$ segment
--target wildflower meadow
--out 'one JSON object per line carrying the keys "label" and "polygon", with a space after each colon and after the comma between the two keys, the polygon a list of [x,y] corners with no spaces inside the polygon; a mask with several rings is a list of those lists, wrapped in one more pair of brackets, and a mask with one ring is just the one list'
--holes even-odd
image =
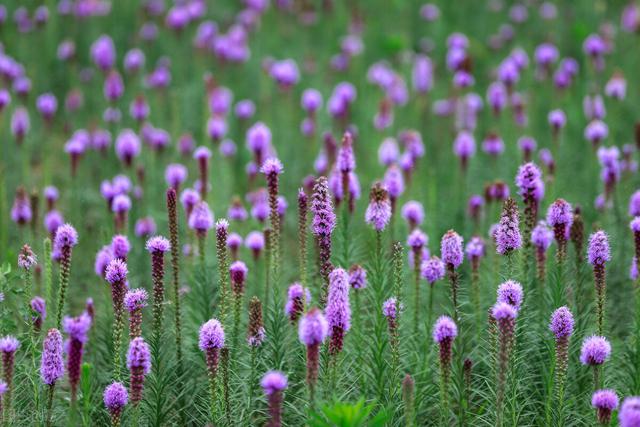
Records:
{"label": "wildflower meadow", "polygon": [[5,426],[363,426],[640,426],[640,80],[640,3],[636,0],[605,1],[483,0],[422,2],[413,0],[0,0],[0,423]]}

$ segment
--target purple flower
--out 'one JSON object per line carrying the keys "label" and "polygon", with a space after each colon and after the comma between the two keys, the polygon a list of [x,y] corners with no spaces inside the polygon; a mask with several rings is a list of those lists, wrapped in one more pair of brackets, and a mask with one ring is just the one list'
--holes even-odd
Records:
{"label": "purple flower", "polygon": [[598,421],[602,424],[608,424],[610,421],[612,411],[618,407],[618,397],[615,391],[610,389],[601,389],[593,393],[591,401],[591,406],[597,410]]}
{"label": "purple flower", "polygon": [[107,245],[101,248],[96,255],[94,267],[95,274],[101,277],[105,277],[107,267],[114,258],[111,248],[111,246]]}
{"label": "purple flower", "polygon": [[252,251],[253,255],[257,258],[262,250],[264,249],[265,243],[264,236],[262,232],[256,231],[252,231],[246,236],[245,241],[245,246]]}
{"label": "purple flower", "polygon": [[611,346],[606,338],[599,336],[592,336],[585,339],[581,348],[580,361],[583,365],[589,365],[594,366],[603,364],[609,357],[611,352]]}
{"label": "purple flower", "polygon": [[329,325],[325,317],[320,310],[316,308],[312,308],[302,317],[299,323],[298,330],[299,339],[305,346],[312,346],[322,344],[325,340],[329,331]]}
{"label": "purple flower", "polygon": [[112,239],[111,245],[111,249],[114,257],[119,258],[125,261],[130,250],[130,244],[127,237],[123,235],[115,235]]}
{"label": "purple flower", "polygon": [[640,426],[640,397],[636,396],[631,396],[626,398],[625,398],[619,411],[618,418],[621,427],[636,427]]}
{"label": "purple flower", "polygon": [[552,231],[546,224],[544,221],[540,221],[536,227],[532,231],[531,237],[531,241],[535,247],[545,252],[551,244],[553,240],[554,235]]}
{"label": "purple flower", "polygon": [[68,334],[71,339],[77,341],[81,343],[86,343],[88,336],[88,332],[91,326],[91,319],[89,315],[85,313],[83,313],[76,317],[70,317],[66,316],[63,320],[63,329],[66,334]]}
{"label": "purple flower", "polygon": [[142,288],[130,290],[125,294],[124,301],[124,305],[126,309],[130,312],[141,309],[147,306],[148,295],[146,290]]}
{"label": "purple flower", "polygon": [[416,201],[409,201],[403,205],[401,212],[402,217],[409,223],[410,228],[414,228],[422,223],[424,219],[424,211],[423,207],[421,203]]}
{"label": "purple flower", "polygon": [[[330,329],[329,332],[333,340],[337,334],[343,334],[350,329],[351,313],[349,302],[349,275],[344,269],[338,268],[332,271],[329,277],[329,290],[325,312]],[[337,351],[341,349],[341,344]]]}
{"label": "purple flower", "polygon": [[516,184],[519,190],[518,194],[522,197],[532,197],[535,202],[540,201],[544,195],[544,184],[542,180],[542,174],[538,166],[531,162],[521,165],[516,176]]}
{"label": "purple flower", "polygon": [[201,234],[206,234],[207,231],[213,227],[214,218],[212,212],[211,212],[207,203],[203,201],[199,201],[195,206],[190,216],[188,221],[189,227],[193,229],[197,232]]}
{"label": "purple flower", "polygon": [[151,253],[167,253],[170,249],[170,242],[165,238],[161,236],[155,236],[146,241],[146,249]]}
{"label": "purple flower", "polygon": [[54,243],[54,248],[60,249],[65,247],[70,248],[75,246],[78,242],[78,236],[76,231],[74,227],[67,223],[58,227],[55,238]]}
{"label": "purple flower", "polygon": [[44,340],[41,361],[40,373],[43,384],[52,385],[64,375],[63,342],[61,333],[56,329],[52,328],[48,332]]}
{"label": "purple flower", "polygon": [[550,226],[554,227],[559,226],[563,226],[567,230],[570,228],[573,221],[573,213],[571,205],[563,199],[558,199],[549,206],[547,214],[547,221]]}
{"label": "purple flower", "polygon": [[517,311],[519,310],[523,299],[523,290],[521,284],[515,281],[509,280],[499,285],[497,292],[497,301],[498,303],[502,302],[510,304]]}
{"label": "purple flower", "polygon": [[396,319],[399,309],[396,298],[393,297],[388,299],[383,303],[382,310],[382,312],[384,316],[390,319]]}
{"label": "purple flower", "polygon": [[114,66],[116,57],[115,47],[112,39],[107,35],[102,35],[91,45],[91,56],[95,65],[103,71],[108,71]]}
{"label": "purple flower", "polygon": [[467,258],[471,260],[475,259],[479,259],[485,255],[485,246],[484,242],[482,238],[478,236],[473,236],[467,244],[465,248],[465,252],[467,256]]}
{"label": "purple flower", "polygon": [[275,158],[266,159],[261,168],[261,172],[266,175],[271,176],[280,175],[283,171],[283,166],[279,159]]}
{"label": "purple flower", "polygon": [[148,374],[151,368],[151,358],[149,346],[142,337],[137,337],[130,342],[127,357],[127,368],[132,371],[136,369],[141,369],[144,375]]}
{"label": "purple flower", "polygon": [[133,130],[129,129],[123,129],[118,135],[116,139],[115,146],[116,153],[119,159],[124,162],[126,166],[130,166],[134,157],[136,157],[140,154],[141,148],[140,140]]}
{"label": "purple flower", "polygon": [[112,418],[112,425],[118,425],[122,410],[128,402],[128,393],[126,388],[119,382],[114,382],[105,388],[103,399],[104,403]]}
{"label": "purple flower", "polygon": [[355,170],[356,162],[354,153],[353,148],[353,139],[350,133],[346,132],[344,135],[342,145],[339,150],[336,159],[336,164],[337,170],[341,172],[342,174],[349,173]]}
{"label": "purple flower", "polygon": [[24,244],[18,256],[18,266],[24,270],[29,270],[37,264],[37,258],[29,246],[29,245]]}
{"label": "purple flower", "polygon": [[570,337],[572,335],[574,328],[574,320],[573,316],[571,312],[567,307],[564,306],[557,309],[553,312],[549,326],[549,329],[553,332],[557,339]]}
{"label": "purple flower", "polygon": [[437,320],[434,326],[432,334],[433,340],[437,343],[441,343],[446,340],[452,340],[456,338],[458,334],[458,330],[454,320],[447,316],[440,316]]}
{"label": "purple flower", "polygon": [[594,266],[602,266],[611,259],[610,250],[607,234],[601,230],[594,233],[590,237],[588,249],[588,262]]}
{"label": "purple flower", "polygon": [[315,236],[330,236],[336,224],[336,218],[328,189],[328,184],[325,177],[321,177],[316,181],[312,198],[311,209],[313,214],[312,225],[312,229]]}
{"label": "purple flower", "polygon": [[123,260],[118,258],[113,258],[109,263],[106,268],[105,273],[105,279],[112,285],[118,283],[122,283],[126,281],[128,273],[127,264]]}
{"label": "purple flower", "polygon": [[263,377],[260,383],[266,395],[269,396],[275,393],[281,392],[286,389],[288,384],[286,376],[282,372],[276,371],[268,371]]}
{"label": "purple flower", "polygon": [[353,264],[349,270],[349,283],[353,289],[357,290],[366,288],[367,284],[367,273],[365,269],[357,264]]}
{"label": "purple flower", "polygon": [[496,302],[492,308],[491,313],[494,318],[499,321],[507,321],[512,320],[516,318],[518,314],[518,312],[516,308],[510,304],[506,302]]}
{"label": "purple flower", "polygon": [[522,246],[522,239],[519,227],[519,213],[518,208],[514,200],[510,198],[507,198],[504,203],[503,210],[495,235],[497,253],[504,255],[512,252],[518,249]]}
{"label": "purple flower", "polygon": [[165,179],[168,185],[173,188],[177,190],[183,182],[187,179],[188,173],[187,169],[184,165],[180,164],[169,164],[165,170]]}
{"label": "purple flower", "polygon": [[156,226],[155,222],[152,217],[144,217],[136,220],[134,232],[137,237],[148,237],[156,232]]}
{"label": "purple flower", "polygon": [[0,339],[0,352],[7,353],[15,353],[15,352],[20,346],[20,342],[14,337],[9,335],[4,337]]}
{"label": "purple flower", "polygon": [[205,352],[211,349],[219,349],[225,346],[225,334],[221,323],[216,319],[211,319],[202,325],[199,331],[199,348]]}
{"label": "purple flower", "polygon": [[230,265],[229,270],[230,277],[231,281],[231,286],[234,294],[239,295],[243,294],[247,275],[248,269],[245,263],[241,261],[235,261]]}
{"label": "purple flower", "polygon": [[315,89],[306,89],[302,94],[301,98],[301,102],[302,108],[308,112],[308,113],[312,113],[316,111],[322,107],[322,96],[320,92]]}
{"label": "purple flower", "polygon": [[378,232],[383,231],[391,218],[392,210],[389,200],[389,194],[385,188],[383,187],[381,183],[377,182],[372,187],[370,194],[370,202],[365,213],[365,221],[374,228]]}
{"label": "purple flower", "polygon": [[449,265],[455,269],[462,263],[464,257],[463,252],[463,238],[454,231],[449,229],[443,236],[441,242],[441,251],[442,261],[447,265]]}

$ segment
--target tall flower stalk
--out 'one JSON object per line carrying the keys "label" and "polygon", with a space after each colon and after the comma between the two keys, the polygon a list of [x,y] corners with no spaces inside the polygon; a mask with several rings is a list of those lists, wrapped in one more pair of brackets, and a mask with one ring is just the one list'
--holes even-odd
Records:
{"label": "tall flower stalk", "polygon": [[139,288],[140,289],[129,290],[125,295],[123,302],[126,309],[129,313],[129,338],[132,340],[142,335],[142,309],[147,306],[147,300],[148,296],[146,290]]}
{"label": "tall flower stalk", "polygon": [[70,271],[71,267],[72,249],[78,242],[78,236],[76,230],[69,224],[65,224],[57,228],[54,244],[54,252],[59,253],[60,258],[59,289],[58,304],[57,308],[56,325],[57,329],[61,328],[62,316],[66,299],[66,293],[69,283]]}
{"label": "tall flower stalk", "polygon": [[463,238],[453,230],[448,230],[443,236],[441,240],[441,251],[442,261],[445,265],[449,280],[451,289],[451,297],[454,315],[454,320],[458,325],[459,323],[458,289],[458,284],[459,278],[456,269],[463,263]]}
{"label": "tall flower stalk", "polygon": [[114,382],[107,386],[103,395],[103,400],[106,408],[109,413],[112,427],[119,427],[121,424],[121,416],[124,408],[128,402],[128,394],[127,390],[121,382]]}
{"label": "tall flower stalk", "polygon": [[161,236],[157,236],[149,239],[146,244],[146,249],[151,253],[153,292],[153,334],[154,340],[158,340],[160,336],[162,329],[164,306],[164,276],[165,272],[164,263],[164,254],[171,249],[171,245],[167,239]]}
{"label": "tall flower stalk", "polygon": [[615,391],[610,389],[601,389],[593,393],[591,401],[591,405],[596,411],[596,415],[598,423],[603,426],[606,426],[610,424],[612,413],[618,406],[618,397]]}
{"label": "tall flower stalk", "polygon": [[306,361],[306,381],[309,392],[309,401],[312,409],[315,405],[315,389],[318,378],[319,368],[319,355],[320,345],[324,343],[329,331],[329,325],[326,319],[320,310],[316,308],[311,308],[301,319],[299,323],[298,332],[300,342],[305,345],[307,350]]}
{"label": "tall flower stalk", "polygon": [[227,242],[229,234],[229,222],[225,219],[221,219],[216,222],[216,253],[217,257],[219,274],[218,287],[220,314],[223,324],[225,323],[228,309],[227,308],[228,302],[229,282],[227,272],[229,269]]}
{"label": "tall flower stalk", "polygon": [[538,280],[543,284],[545,283],[546,275],[546,262],[547,256],[546,254],[547,250],[551,244],[554,236],[553,231],[547,226],[545,222],[540,221],[536,227],[532,230],[531,238],[536,254],[536,272]]}
{"label": "tall flower stalk", "polygon": [[455,322],[449,316],[441,316],[435,323],[432,334],[434,342],[439,346],[440,374],[441,407],[442,411],[442,421],[445,425],[449,423],[449,387],[451,370],[453,342],[459,333]]}
{"label": "tall flower stalk", "polygon": [[584,340],[581,348],[580,361],[583,365],[592,367],[593,373],[593,379],[594,391],[598,390],[602,385],[603,381],[601,375],[601,368],[605,361],[609,359],[611,352],[611,346],[608,340],[602,336],[594,336],[589,337]]}
{"label": "tall flower stalk", "polygon": [[596,294],[596,317],[597,333],[602,335],[604,327],[604,319],[606,284],[606,278],[605,263],[611,260],[608,236],[603,230],[594,232],[590,237],[588,251],[588,262],[592,265]]}
{"label": "tall flower stalk", "polygon": [[233,347],[234,351],[237,347],[237,342],[240,332],[240,317],[244,293],[245,291],[245,284],[248,272],[247,266],[241,261],[235,261],[229,268],[229,274],[231,281],[231,286],[233,294],[233,340]]}
{"label": "tall flower stalk", "polygon": [[333,268],[331,262],[331,254],[332,244],[331,235],[336,225],[336,217],[331,200],[326,177],[319,177],[315,183],[312,197],[311,210],[313,214],[312,225],[312,230],[318,251],[318,260],[320,268],[320,275],[322,279],[322,286],[320,294],[320,303],[323,304],[326,300],[328,290],[329,276]]}
{"label": "tall flower stalk", "polygon": [[177,366],[178,377],[182,375],[183,369],[182,340],[181,315],[180,293],[179,270],[180,257],[179,252],[178,227],[177,216],[177,197],[174,189],[168,189],[166,195],[168,220],[170,235],[171,264],[172,268],[172,279],[174,298],[174,325],[176,346]]}
{"label": "tall flower stalk", "polygon": [[129,393],[131,402],[134,407],[137,407],[142,398],[145,376],[150,372],[151,366],[151,356],[149,347],[142,337],[136,337],[130,341],[127,357],[127,364],[130,374],[130,389]]}
{"label": "tall flower stalk", "polygon": [[269,409],[269,419],[266,425],[269,427],[281,427],[282,423],[282,408],[283,398],[282,394],[287,387],[288,383],[286,376],[282,373],[277,371],[268,371],[261,380],[261,385],[267,398]]}
{"label": "tall flower stalk", "polygon": [[42,382],[47,386],[47,398],[45,420],[47,426],[51,426],[52,406],[54,393],[56,382],[64,376],[63,341],[62,335],[59,330],[53,328],[48,331],[43,343],[43,347],[41,361],[40,374]]}
{"label": "tall flower stalk", "polygon": [[[554,386],[555,404],[558,408],[557,412],[562,418],[562,412],[564,404],[564,395],[566,375],[568,366],[569,349],[570,339],[574,329],[574,319],[572,313],[567,307],[563,306],[555,310],[551,316],[549,327],[555,338],[555,373]],[[548,411],[550,407],[551,396],[547,408]],[[550,422],[549,417],[546,422]]]}
{"label": "tall flower stalk", "polygon": [[[385,301],[382,307],[382,312],[386,319],[389,335],[389,342],[391,349],[391,366],[394,380],[397,374],[399,363],[399,339],[398,318],[401,307],[399,306],[396,298],[392,297]],[[395,388],[395,385],[391,386]]]}
{"label": "tall flower stalk", "polygon": [[558,199],[549,206],[547,214],[547,222],[553,229],[555,239],[558,245],[556,258],[559,264],[564,264],[567,254],[567,243],[573,220],[573,214],[571,205],[563,199]]}
{"label": "tall flower stalk", "polygon": [[6,422],[7,416],[11,418],[12,410],[13,380],[14,375],[15,355],[16,352],[20,346],[20,342],[13,336],[6,336],[0,339],[0,350],[2,361],[3,378],[6,389],[2,396],[3,404],[3,415]]}
{"label": "tall flower stalk", "polygon": [[217,409],[218,404],[217,391],[217,380],[220,354],[220,350],[224,347],[225,341],[225,334],[221,323],[216,319],[211,319],[201,326],[199,333],[199,349],[205,353],[206,364],[209,378],[211,422],[217,423]]}
{"label": "tall flower stalk", "polygon": [[[279,175],[283,173],[283,164],[276,158],[268,158],[262,166],[261,171],[266,177],[270,211],[269,218],[270,222],[271,234],[269,241],[270,259],[270,264],[269,268],[271,272],[271,277],[277,286],[279,282],[280,276],[280,265],[281,251],[280,247],[281,231],[280,216],[278,210]],[[265,301],[268,307],[269,301],[269,295]]]}
{"label": "tall flower stalk", "polygon": [[496,426],[502,426],[504,419],[504,400],[506,385],[506,381],[512,349],[514,345],[515,331],[515,323],[518,312],[515,307],[506,302],[497,302],[492,309],[492,315],[497,324],[498,334],[497,374],[496,385],[497,394],[496,403]]}
{"label": "tall flower stalk", "polygon": [[405,426],[410,427],[414,425],[415,395],[415,382],[412,377],[408,374],[406,374],[402,382],[402,396],[404,404],[404,422]]}
{"label": "tall flower stalk", "polygon": [[266,338],[266,335],[263,320],[262,305],[259,299],[254,296],[249,303],[249,319],[247,335],[247,344],[249,345],[251,353],[250,366],[249,389],[249,403],[248,407],[251,408],[251,404],[254,396],[254,387],[256,382],[257,366],[257,360],[258,352]]}
{"label": "tall flower stalk", "polygon": [[122,335],[124,327],[124,300],[126,293],[126,284],[128,272],[127,266],[125,262],[118,258],[111,261],[107,267],[105,276],[111,287],[113,314],[113,370],[115,379],[120,379],[121,365],[121,357]]}
{"label": "tall flower stalk", "polygon": [[411,248],[413,257],[414,287],[415,292],[414,297],[414,333],[417,333],[419,324],[420,296],[420,264],[421,266],[423,248],[428,244],[428,239],[427,235],[418,229],[414,229],[407,238],[407,245]]}
{"label": "tall flower stalk", "polygon": [[307,220],[308,212],[308,197],[304,190],[301,187],[298,191],[297,201],[298,207],[298,242],[299,260],[300,280],[302,284],[308,286],[307,279],[307,228],[308,218]]}
{"label": "tall flower stalk", "polygon": [[69,381],[71,392],[71,403],[73,407],[76,401],[78,384],[79,384],[84,347],[88,339],[88,333],[91,326],[91,319],[88,314],[84,313],[76,317],[65,317],[63,324],[64,331],[68,335],[69,339],[67,350],[67,374]]}
{"label": "tall flower stalk", "polygon": [[24,275],[25,293],[27,321],[30,322],[32,308],[31,310],[30,302],[33,294],[32,283],[33,277],[32,270],[35,266],[37,262],[37,258],[28,244],[24,244],[18,256],[18,266],[24,271]]}
{"label": "tall flower stalk", "polygon": [[427,319],[429,325],[431,321],[433,312],[434,290],[434,283],[444,278],[445,274],[445,264],[437,256],[432,256],[429,260],[423,261],[421,267],[421,277],[425,279],[429,285],[429,297]]}
{"label": "tall flower stalk", "polygon": [[208,232],[214,225],[214,217],[207,203],[203,201],[196,204],[188,220],[188,224],[191,229],[195,231],[198,242],[198,253],[200,264],[203,268],[205,267],[206,253],[206,247],[205,245]]}

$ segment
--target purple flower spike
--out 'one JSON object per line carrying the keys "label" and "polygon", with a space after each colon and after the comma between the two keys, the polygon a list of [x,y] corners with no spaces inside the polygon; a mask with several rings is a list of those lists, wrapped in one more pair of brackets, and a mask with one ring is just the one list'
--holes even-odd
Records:
{"label": "purple flower spike", "polygon": [[130,395],[131,401],[134,406],[138,404],[142,398],[142,394],[145,376],[150,372],[151,366],[151,356],[149,347],[142,337],[138,337],[133,339],[130,343],[127,355],[127,366],[130,371]]}
{"label": "purple flower spike", "polygon": [[626,398],[625,398],[619,411],[618,418],[621,427],[636,427],[640,426],[640,396],[631,396]]}
{"label": "purple flower spike", "polygon": [[609,358],[611,351],[611,346],[607,339],[601,336],[592,336],[585,339],[581,348],[580,361],[583,365],[597,366],[602,364]]}
{"label": "purple flower spike", "polygon": [[392,213],[392,208],[389,199],[389,194],[380,182],[373,184],[370,194],[370,201],[365,214],[365,221],[377,231],[379,232],[383,231],[386,226],[390,221]]}
{"label": "purple flower spike", "polygon": [[140,288],[128,291],[125,296],[124,301],[125,308],[130,312],[132,312],[143,308],[147,306],[148,293],[145,289]]}
{"label": "purple flower spike", "polygon": [[437,281],[443,278],[445,274],[445,264],[438,257],[434,256],[428,260],[424,261],[421,265],[421,277],[425,279],[431,286]]}
{"label": "purple flower spike", "polygon": [[611,414],[618,406],[618,397],[615,391],[610,389],[602,389],[593,393],[591,401],[592,407],[596,409],[598,422],[604,425],[608,425],[611,419]]}
{"label": "purple flower spike", "polygon": [[571,336],[573,332],[574,328],[574,320],[573,316],[571,312],[567,307],[564,306],[557,309],[553,312],[549,326],[549,328],[555,335],[556,339],[567,338]]}
{"label": "purple flower spike", "polygon": [[311,308],[301,319],[299,323],[299,338],[302,343],[307,346],[319,345],[324,342],[329,332],[329,325],[325,317],[319,309],[315,308]]}
{"label": "purple flower spike", "polygon": [[119,382],[114,382],[105,388],[103,399],[104,403],[111,417],[111,422],[114,427],[120,425],[120,419],[123,409],[128,402],[128,393],[126,388]]}
{"label": "purple flower spike", "polygon": [[366,288],[367,284],[367,273],[365,269],[361,266],[357,264],[353,264],[349,270],[349,283],[354,290],[358,290]]}
{"label": "purple flower spike", "polygon": [[235,261],[230,265],[229,270],[230,277],[231,281],[231,285],[233,293],[238,296],[243,294],[244,292],[245,283],[248,271],[248,269],[245,263],[241,261]]}
{"label": "purple flower spike", "polygon": [[601,230],[594,233],[590,236],[588,251],[588,262],[594,266],[603,266],[606,262],[610,261],[610,249],[607,234]]}
{"label": "purple flower spike", "polygon": [[504,255],[508,255],[522,246],[522,239],[519,226],[519,212],[516,202],[511,198],[509,198],[504,202],[502,215],[495,235],[496,241],[496,247],[497,253]]}
{"label": "purple flower spike", "polygon": [[276,371],[268,371],[263,377],[260,384],[267,398],[269,407],[270,420],[267,424],[272,427],[280,427],[282,424],[282,406],[283,400],[282,393],[288,386],[287,377],[282,372]]}
{"label": "purple flower spike", "polygon": [[211,212],[207,203],[203,201],[199,201],[195,206],[189,218],[189,227],[196,231],[200,236],[204,236],[207,234],[208,230],[212,228],[214,223],[214,218],[212,212]]}
{"label": "purple flower spike", "polygon": [[460,266],[463,260],[463,238],[454,231],[449,229],[443,236],[441,242],[441,252],[442,260],[449,268],[455,269]]}
{"label": "purple flower spike", "polygon": [[456,338],[458,334],[458,330],[454,320],[447,316],[440,316],[437,320],[434,326],[432,336],[436,343],[440,344],[446,340],[452,340]]}
{"label": "purple flower spike", "polygon": [[335,355],[339,353],[343,347],[344,335],[350,329],[351,323],[351,309],[349,303],[349,275],[344,269],[338,268],[331,272],[329,279],[329,291],[325,313],[329,327],[329,333],[331,337],[330,350],[330,354]]}
{"label": "purple flower spike", "polygon": [[217,319],[211,319],[202,325],[199,332],[199,348],[204,351],[215,348],[219,349],[225,346],[225,334],[221,324]]}
{"label": "purple flower spike", "polygon": [[63,377],[64,373],[63,346],[62,334],[56,329],[50,329],[47,334],[44,340],[41,362],[40,373],[43,383],[51,386],[56,383],[56,381]]}
{"label": "purple flower spike", "polygon": [[285,311],[292,324],[296,322],[302,314],[306,305],[310,302],[310,294],[309,290],[304,288],[300,283],[294,283],[289,286],[287,294],[287,302],[285,306]]}
{"label": "purple flower spike", "polygon": [[497,292],[497,302],[502,302],[507,303],[513,307],[517,311],[519,311],[523,298],[523,290],[521,284],[515,281],[509,280],[499,285]]}

